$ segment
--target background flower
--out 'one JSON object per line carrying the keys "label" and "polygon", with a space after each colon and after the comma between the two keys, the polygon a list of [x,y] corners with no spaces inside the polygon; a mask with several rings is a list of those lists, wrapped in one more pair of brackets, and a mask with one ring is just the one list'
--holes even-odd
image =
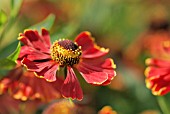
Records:
{"label": "background flower", "polygon": [[[33,72],[23,71],[23,69],[21,66],[16,68],[11,71],[10,72],[7,76],[0,80],[0,88],[1,94],[8,92],[8,93],[16,99],[19,99],[24,101],[29,100],[34,100],[38,99],[44,102],[47,102],[52,101],[52,100],[61,98],[60,90],[61,86],[59,86],[63,83],[62,80],[57,79],[57,83],[51,83],[47,82],[44,80],[36,77]],[[49,92],[50,90],[50,94]]]}
{"label": "background flower", "polygon": [[164,95],[168,93],[169,91],[170,93],[170,83],[169,85],[170,74],[169,69],[170,71],[170,62],[168,61],[156,59],[148,59],[147,58],[146,63],[148,66],[145,71],[146,79],[146,84],[149,89],[151,89],[153,94],[156,95]]}

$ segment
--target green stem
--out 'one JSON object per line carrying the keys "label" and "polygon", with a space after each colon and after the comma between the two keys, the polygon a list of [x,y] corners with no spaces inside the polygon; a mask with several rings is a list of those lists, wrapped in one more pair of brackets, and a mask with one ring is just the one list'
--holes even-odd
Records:
{"label": "green stem", "polygon": [[73,106],[74,104],[71,98],[68,98],[71,105]]}
{"label": "green stem", "polygon": [[170,114],[170,112],[168,104],[167,105],[166,100],[164,96],[161,96],[157,97],[157,100],[160,107],[163,113],[164,114]]}
{"label": "green stem", "polygon": [[66,79],[67,75],[67,67],[64,67],[64,76]]}
{"label": "green stem", "polygon": [[25,102],[21,102],[19,106],[19,114],[24,114],[26,106],[26,103]]}

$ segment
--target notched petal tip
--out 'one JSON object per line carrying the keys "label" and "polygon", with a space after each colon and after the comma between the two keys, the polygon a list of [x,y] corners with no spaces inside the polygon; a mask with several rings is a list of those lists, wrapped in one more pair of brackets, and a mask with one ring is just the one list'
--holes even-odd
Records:
{"label": "notched petal tip", "polygon": [[28,29],[25,29],[24,32],[24,34],[28,32],[33,32],[37,30]]}
{"label": "notched petal tip", "polygon": [[44,78],[44,76],[40,76],[35,72],[34,71],[34,75],[39,78]]}
{"label": "notched petal tip", "polygon": [[111,67],[115,69],[116,69],[116,64],[115,64],[113,59],[109,58],[109,59],[111,62]]}
{"label": "notched petal tip", "polygon": [[[26,64],[27,62],[31,62],[26,58],[24,58],[21,60],[21,64],[27,69],[25,70],[32,71],[31,68],[30,70]],[[37,68],[39,67],[33,66],[31,67],[35,67]]]}
{"label": "notched petal tip", "polygon": [[93,41],[94,39],[92,37],[90,32],[88,31],[84,31],[82,32],[78,35],[82,35],[82,37],[88,37],[92,39]]}
{"label": "notched petal tip", "polygon": [[62,94],[63,98],[74,100],[82,101],[83,99],[83,95],[82,98],[70,97],[68,97]]}
{"label": "notched petal tip", "polygon": [[20,40],[26,37],[24,36],[20,33],[18,38],[16,39]]}
{"label": "notched petal tip", "polygon": [[108,53],[109,52],[109,48],[106,48],[98,46],[95,42],[94,45],[94,47],[102,52]]}
{"label": "notched petal tip", "polygon": [[148,82],[150,82],[149,79],[145,79],[146,86],[149,90],[151,88],[151,84]]}
{"label": "notched petal tip", "polygon": [[152,59],[151,58],[147,58],[145,61],[146,66],[147,65],[150,65],[152,63]]}
{"label": "notched petal tip", "polygon": [[47,82],[55,82],[52,80],[46,79]]}
{"label": "notched petal tip", "polygon": [[62,86],[61,90],[62,96],[66,98],[70,98],[80,100],[82,100],[83,96],[83,92],[80,85],[78,80],[72,68],[71,67],[67,67],[67,75],[65,80]]}
{"label": "notched petal tip", "polygon": [[41,30],[42,34],[49,34],[48,30],[46,28],[42,27]]}
{"label": "notched petal tip", "polygon": [[147,67],[144,72],[144,74],[147,78],[151,69],[150,67]]}

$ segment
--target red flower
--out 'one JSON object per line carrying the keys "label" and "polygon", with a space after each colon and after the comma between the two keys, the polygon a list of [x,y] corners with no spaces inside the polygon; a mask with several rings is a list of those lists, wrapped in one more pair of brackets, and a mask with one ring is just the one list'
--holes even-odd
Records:
{"label": "red flower", "polygon": [[[58,82],[57,84],[53,82],[49,83],[46,81],[36,77],[33,72],[27,72],[29,71],[24,72],[22,68],[23,67],[18,67],[9,72],[9,74],[2,79],[0,81],[0,94],[4,93],[9,92],[9,94],[13,96],[16,99],[20,99],[24,101],[30,99],[30,100],[39,99],[46,102],[46,101],[50,101],[54,99],[57,99],[61,97],[59,90],[60,85],[62,82],[61,80],[57,80]],[[50,90],[50,95],[49,93]]]}
{"label": "red flower", "polygon": [[157,59],[148,59],[147,58],[146,63],[149,67],[147,67],[145,71],[146,79],[146,84],[149,89],[151,89],[153,94],[156,95],[164,95],[168,93],[169,91],[170,93],[170,61],[163,60]]}
{"label": "red flower", "polygon": [[77,78],[74,72],[77,69],[83,77],[87,83],[93,84],[96,85],[108,85],[114,77],[116,74],[114,70],[115,66],[112,59],[109,58],[107,59],[102,58],[107,54],[109,50],[107,49],[101,48],[95,44],[94,45],[94,41],[89,32],[83,32],[78,35],[74,41],[74,42],[70,40],[64,40],[66,39],[55,41],[52,46],[50,42],[50,37],[48,31],[44,29],[42,29],[42,33],[40,36],[37,31],[30,30],[26,30],[24,33],[20,34],[19,39],[24,45],[21,49],[21,54],[20,52],[19,60],[22,60],[21,63],[26,66],[29,71],[34,71],[37,76],[45,78],[48,81],[56,81],[56,73],[59,69],[61,67],[65,67],[67,70],[66,78],[62,86],[61,91],[63,96],[81,100],[83,97],[83,93]]}

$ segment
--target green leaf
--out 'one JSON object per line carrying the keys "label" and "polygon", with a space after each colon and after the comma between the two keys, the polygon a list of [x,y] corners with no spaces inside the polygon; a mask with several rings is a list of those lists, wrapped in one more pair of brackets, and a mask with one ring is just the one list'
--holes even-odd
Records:
{"label": "green leaf", "polygon": [[0,69],[11,69],[17,64],[15,62],[7,58],[3,59],[1,59],[0,62]]}
{"label": "green leaf", "polygon": [[16,61],[19,55],[21,46],[20,43],[21,42],[19,42],[17,47],[15,51],[10,55],[6,58],[1,59],[0,62],[0,69],[4,69],[7,70],[11,69],[16,65],[15,61]]}
{"label": "green leaf", "polygon": [[51,41],[53,42],[58,39],[63,38],[67,38],[71,39],[71,38],[75,33],[77,31],[78,27],[75,23],[70,23],[68,24],[63,26],[56,31],[55,34],[54,33],[51,37]]}
{"label": "green leaf", "polygon": [[5,23],[7,22],[7,17],[6,13],[2,10],[0,10],[0,26],[1,26]]}
{"label": "green leaf", "polygon": [[22,0],[11,0],[11,17],[16,17],[19,11],[20,7],[22,3]]}
{"label": "green leaf", "polygon": [[48,14],[48,17],[39,23],[32,26],[27,29],[35,29],[39,31],[40,32],[42,28],[47,28],[45,29],[50,30],[51,29],[53,24],[54,24],[55,19],[55,15],[54,14],[50,14],[49,16]]}
{"label": "green leaf", "polygon": [[10,55],[7,57],[8,59],[15,62],[17,59],[19,55],[21,46],[20,42],[19,42],[17,47],[15,51]]}
{"label": "green leaf", "polygon": [[6,58],[8,56],[15,51],[15,49],[17,46],[19,41],[17,40],[14,41],[6,46],[4,48],[0,49],[0,59]]}

